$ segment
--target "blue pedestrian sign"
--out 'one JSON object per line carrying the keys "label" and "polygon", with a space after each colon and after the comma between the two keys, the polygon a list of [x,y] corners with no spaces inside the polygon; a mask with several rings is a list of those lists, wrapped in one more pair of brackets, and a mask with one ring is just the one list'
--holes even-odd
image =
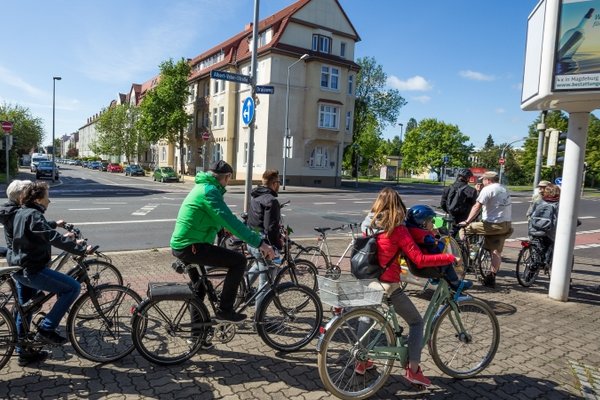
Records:
{"label": "blue pedestrian sign", "polygon": [[562,182],[562,177],[557,177],[555,180],[555,184],[559,186],[561,186]]}
{"label": "blue pedestrian sign", "polygon": [[255,106],[254,101],[252,97],[248,97],[244,100],[241,115],[242,113],[242,118],[244,125],[248,125],[252,122],[254,115]]}

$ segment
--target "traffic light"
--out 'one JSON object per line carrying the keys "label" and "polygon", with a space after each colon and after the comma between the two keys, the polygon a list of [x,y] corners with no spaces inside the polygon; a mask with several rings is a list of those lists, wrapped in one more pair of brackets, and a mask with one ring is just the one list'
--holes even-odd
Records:
{"label": "traffic light", "polygon": [[17,138],[11,135],[12,139],[12,144],[11,148],[16,149],[17,147],[17,142],[18,142]]}
{"label": "traffic light", "polygon": [[565,132],[559,132],[558,135],[558,140],[557,144],[556,151],[557,156],[556,161],[557,164],[564,164],[567,135],[567,133]]}

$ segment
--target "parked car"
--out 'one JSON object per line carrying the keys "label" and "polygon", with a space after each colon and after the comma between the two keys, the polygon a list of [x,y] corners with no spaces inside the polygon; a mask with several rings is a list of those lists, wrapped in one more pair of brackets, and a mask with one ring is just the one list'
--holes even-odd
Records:
{"label": "parked car", "polygon": [[102,161],[101,164],[100,169],[98,170],[103,171],[107,171],[107,170],[109,163],[105,161]]}
{"label": "parked car", "polygon": [[125,175],[134,176],[145,176],[145,172],[141,166],[134,164],[125,167]]}
{"label": "parked car", "polygon": [[99,161],[93,161],[88,164],[88,168],[92,169],[93,170],[101,170],[102,166],[101,162]]}
{"label": "parked car", "polygon": [[123,169],[120,164],[114,163],[109,163],[107,167],[107,172],[115,173],[119,173],[123,172]]}
{"label": "parked car", "polygon": [[176,182],[180,181],[176,173],[172,167],[159,167],[154,170],[153,176],[153,180],[156,181],[165,182],[172,181]]}
{"label": "parked car", "polygon": [[56,181],[59,177],[59,171],[58,167],[54,162],[50,161],[40,161],[37,166],[36,171],[36,179],[40,179],[43,177],[47,177],[52,179],[54,173],[54,178]]}

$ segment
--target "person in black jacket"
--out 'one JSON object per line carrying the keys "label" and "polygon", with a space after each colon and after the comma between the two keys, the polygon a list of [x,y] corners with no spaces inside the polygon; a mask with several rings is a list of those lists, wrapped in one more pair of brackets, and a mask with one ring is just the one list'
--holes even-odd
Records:
{"label": "person in black jacket", "polygon": [[[251,201],[249,210],[247,223],[250,228],[259,232],[265,239],[270,244],[276,249],[281,250],[283,245],[283,241],[281,233],[281,219],[280,204],[277,198],[280,185],[279,174],[277,170],[266,170],[262,176],[262,185],[257,186],[251,193]],[[266,270],[267,266],[263,263],[259,261],[249,270],[250,282],[253,283],[258,275],[259,283],[259,287],[266,283],[267,278],[265,273],[260,274],[257,272]],[[256,258],[256,260],[261,260],[260,253],[258,249],[249,246],[249,250]],[[262,299],[263,295],[257,298],[257,308]]]}
{"label": "person in black jacket", "polygon": [[0,207],[0,222],[4,227],[4,231],[6,243],[6,248],[0,247],[0,253],[6,257],[8,251],[12,249],[13,233],[13,224],[14,216],[21,206],[22,191],[27,185],[33,183],[29,180],[13,180],[8,186],[6,192],[8,201]]}
{"label": "person in black jacket", "polygon": [[[62,235],[53,228],[44,217],[44,213],[49,205],[48,186],[45,182],[35,182],[24,188],[22,200],[23,206],[15,215],[13,223],[13,235],[12,250],[9,254],[8,261],[10,265],[20,266],[23,268],[12,276],[20,285],[57,294],[57,301],[38,326],[38,331],[34,339],[42,343],[54,345],[63,345],[68,339],[58,334],[56,330],[62,318],[79,295],[80,285],[76,280],[67,275],[48,268],[51,258],[51,245],[66,251],[80,255],[91,251],[92,246],[85,247],[82,240],[74,241],[71,235]],[[17,333],[21,334],[22,328],[21,315],[17,315]],[[26,301],[21,290],[18,290],[18,299],[22,305]]]}
{"label": "person in black jacket", "polygon": [[[469,178],[473,176],[471,170],[466,168],[458,170],[457,179],[453,184],[444,189],[441,200],[440,207],[453,218],[455,224],[465,220],[468,216],[471,209],[476,201],[478,193],[477,190],[469,185]],[[453,203],[452,198],[457,195],[460,197],[459,205],[451,209]],[[450,233],[454,236],[456,231]],[[460,193],[459,190],[464,187],[464,188]]]}

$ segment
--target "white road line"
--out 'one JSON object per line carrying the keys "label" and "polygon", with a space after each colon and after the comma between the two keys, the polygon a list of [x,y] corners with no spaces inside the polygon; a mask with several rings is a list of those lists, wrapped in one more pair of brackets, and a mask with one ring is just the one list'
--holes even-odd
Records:
{"label": "white road line", "polygon": [[371,201],[355,201],[352,203],[359,204],[369,204],[373,202]]}
{"label": "white road line", "polygon": [[586,219],[594,219],[597,217],[593,216],[583,216],[578,218],[581,220]]}
{"label": "white road line", "polygon": [[131,220],[125,221],[121,220],[117,221],[108,221],[86,222],[73,222],[73,224],[77,226],[92,225],[101,225],[124,224],[147,223],[154,223],[173,222],[177,220],[174,218],[172,219],[164,219],[142,220]]}
{"label": "white road line", "polygon": [[155,209],[159,204],[148,204],[144,206],[136,211],[131,214],[133,215],[145,215],[149,213]]}
{"label": "white road line", "polygon": [[98,207],[100,208],[72,208],[67,210],[70,211],[91,211],[106,210],[110,210],[110,208],[102,208]]}
{"label": "white road line", "polygon": [[129,204],[126,202],[94,202],[92,204],[112,205],[122,205]]}
{"label": "white road line", "polygon": [[338,203],[335,202],[316,202],[312,204],[316,205],[334,205]]}

